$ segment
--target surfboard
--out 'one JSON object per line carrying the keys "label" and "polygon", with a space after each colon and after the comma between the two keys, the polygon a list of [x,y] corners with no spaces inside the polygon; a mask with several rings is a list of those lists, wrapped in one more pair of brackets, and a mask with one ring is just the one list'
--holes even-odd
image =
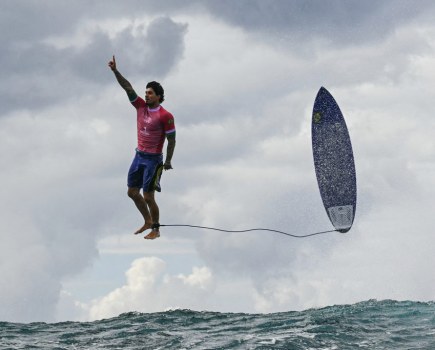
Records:
{"label": "surfboard", "polygon": [[326,88],[321,87],[315,99],[312,117],[312,144],[315,172],[322,200],[329,219],[336,230],[343,233],[349,231],[352,226],[355,217],[357,196],[355,167],[352,146],[348,130],[342,113],[336,101]]}

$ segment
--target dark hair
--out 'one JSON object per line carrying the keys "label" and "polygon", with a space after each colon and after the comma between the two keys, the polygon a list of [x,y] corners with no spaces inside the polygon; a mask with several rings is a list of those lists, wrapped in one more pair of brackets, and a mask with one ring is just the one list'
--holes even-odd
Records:
{"label": "dark hair", "polygon": [[164,97],[164,90],[160,83],[159,83],[155,81],[150,81],[146,86],[146,88],[150,88],[153,89],[153,90],[157,96],[160,96],[160,103],[161,103],[165,100]]}

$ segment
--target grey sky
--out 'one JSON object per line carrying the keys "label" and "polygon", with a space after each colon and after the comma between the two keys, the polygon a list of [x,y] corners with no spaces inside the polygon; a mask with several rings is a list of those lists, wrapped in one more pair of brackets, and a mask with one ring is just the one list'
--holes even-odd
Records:
{"label": "grey sky", "polygon": [[[0,247],[1,321],[26,321],[85,320],[111,316],[128,311],[152,312],[174,307],[222,311],[273,312],[359,301],[370,298],[434,300],[432,225],[435,148],[431,110],[435,77],[434,7],[430,1],[263,1],[141,1],[1,1],[0,6],[0,32],[2,76],[0,83],[0,159],[2,164],[0,214],[2,241]],[[347,235],[332,235],[306,240],[294,240],[279,235],[263,233],[233,235],[185,229],[165,229],[157,242],[146,242],[130,234],[142,223],[126,192],[126,175],[135,147],[135,113],[106,65],[114,53],[120,70],[141,95],[147,81],[160,80],[166,91],[165,107],[176,116],[177,142],[173,171],[163,174],[163,191],[158,197],[164,223],[185,223],[238,229],[263,226],[302,234],[331,228],[318,193],[311,155],[310,122],[312,103],[322,84],[334,95],[346,118],[355,151],[358,187],[358,206],[354,229]]]}

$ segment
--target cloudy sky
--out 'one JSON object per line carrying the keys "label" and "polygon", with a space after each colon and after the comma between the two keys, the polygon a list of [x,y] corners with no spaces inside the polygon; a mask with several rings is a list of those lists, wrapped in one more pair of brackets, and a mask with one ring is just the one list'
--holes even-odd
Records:
{"label": "cloudy sky", "polygon": [[[0,2],[1,77],[0,84],[0,213],[1,233],[0,256],[0,321],[34,321],[93,320],[115,316],[128,311],[153,312],[176,308],[230,312],[268,313],[355,302],[370,299],[435,300],[434,250],[435,140],[432,108],[435,97],[435,6],[432,1],[277,1],[266,0],[176,1],[104,1],[4,0]],[[346,235],[336,233],[298,240],[271,232],[226,233],[184,228],[164,228],[160,239],[151,242],[132,234],[143,223],[131,200],[126,195],[126,175],[136,147],[135,112],[106,64],[114,53],[119,69],[141,95],[148,80],[160,80],[166,91],[165,107],[175,115],[178,140],[171,171],[164,173],[159,201],[162,224],[192,224],[234,229],[267,227],[300,235],[331,229],[319,195],[312,161],[310,124],[313,101],[319,88],[324,85],[341,105],[351,136],[356,162],[359,201],[353,229]]]}

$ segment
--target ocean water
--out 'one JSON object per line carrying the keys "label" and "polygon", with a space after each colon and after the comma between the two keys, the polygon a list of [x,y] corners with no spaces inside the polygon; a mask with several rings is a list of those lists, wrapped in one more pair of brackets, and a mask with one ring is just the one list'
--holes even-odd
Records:
{"label": "ocean water", "polygon": [[400,302],[388,300],[382,301],[370,300],[350,305],[341,305],[296,312],[287,312],[268,314],[258,314],[199,312],[188,310],[177,310],[152,314],[136,313],[126,313],[114,318],[91,322],[35,323],[25,324],[0,322],[0,349],[326,349],[435,349],[435,302]]}

